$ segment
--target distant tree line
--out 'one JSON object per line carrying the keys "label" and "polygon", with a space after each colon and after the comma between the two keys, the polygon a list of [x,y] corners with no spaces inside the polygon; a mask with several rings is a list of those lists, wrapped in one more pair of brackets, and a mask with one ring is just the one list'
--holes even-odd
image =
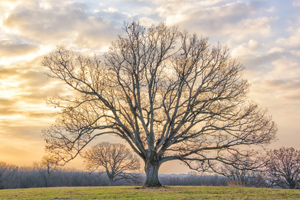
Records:
{"label": "distant tree line", "polygon": [[[94,172],[92,173],[80,171],[77,171],[73,169],[57,169],[49,174],[46,168],[37,168],[36,166],[28,167],[19,167],[1,162],[0,171],[0,189],[23,188],[46,187],[76,186],[107,186],[111,185],[110,180],[106,173],[100,173]],[[214,186],[226,186],[227,184],[228,178],[218,175],[198,175],[194,173],[189,174],[160,174],[159,178],[163,185],[181,185]],[[128,186],[131,185],[135,185],[135,182],[129,182],[123,179],[114,183],[115,186],[119,186],[124,185]],[[141,183],[144,182],[146,177],[145,174],[141,174],[135,173]]]}
{"label": "distant tree line", "polygon": [[[46,167],[41,165],[35,165],[31,167],[20,167],[0,162],[0,189],[24,188],[47,187],[76,186],[107,186],[111,185],[110,179],[105,172],[103,173],[94,172],[92,173],[80,171],[76,171],[75,169],[66,169],[58,168],[54,171],[49,174]],[[226,186],[227,178],[219,175],[208,175],[186,174],[163,174],[159,176],[160,181],[165,185],[191,185],[222,186]],[[135,185],[136,182],[129,182],[124,179],[122,179],[114,183],[115,186],[119,186],[124,185],[128,186],[131,185]],[[145,174],[140,174],[136,173],[135,175],[140,183],[144,182],[146,178]]]}
{"label": "distant tree line", "polygon": [[1,161],[0,166],[0,189],[21,188],[47,187],[73,186],[102,186],[108,184],[108,181],[105,176],[98,176],[94,174],[91,174],[87,172],[82,172],[70,169],[58,169],[49,174],[46,168],[37,168],[37,166],[27,167],[20,167],[13,165],[7,164]]}
{"label": "distant tree line", "polygon": [[[226,165],[219,166],[218,174],[201,174],[193,171],[188,174],[159,174],[159,180],[164,185],[185,185],[208,186],[230,186],[234,185],[252,187],[264,187],[298,189],[300,188],[300,151],[293,148],[283,148],[267,151],[266,154],[259,156],[254,160],[240,160],[240,163],[235,165],[239,168]],[[90,172],[80,171],[73,169],[65,169],[55,165],[55,159],[45,156],[40,162],[36,162],[30,167],[19,167],[15,165],[8,164],[0,161],[0,189],[21,188],[48,187],[73,186],[105,186],[112,185],[108,172]],[[146,178],[145,174],[137,173],[133,173],[136,180],[132,181],[116,177],[117,181],[113,183],[117,186],[122,185],[139,185],[144,182]],[[252,166],[255,161],[256,167]]]}

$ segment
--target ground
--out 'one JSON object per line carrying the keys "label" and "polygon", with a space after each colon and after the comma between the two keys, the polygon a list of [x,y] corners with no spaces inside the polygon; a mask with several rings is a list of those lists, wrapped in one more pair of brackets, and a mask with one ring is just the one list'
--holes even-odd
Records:
{"label": "ground", "polygon": [[272,200],[283,199],[300,199],[300,190],[277,189],[255,188],[243,188],[221,187],[212,187],[180,186],[156,188],[151,188],[131,187],[125,186],[127,187],[70,187],[48,188],[13,189],[5,190],[0,190],[0,200],[11,199],[17,200],[34,199],[48,199],[46,200],[63,199],[81,200],[92,199],[133,199],[137,200],[152,199],[160,200],[165,199],[177,199],[187,200],[202,199],[222,199],[226,200],[233,199],[268,199]]}

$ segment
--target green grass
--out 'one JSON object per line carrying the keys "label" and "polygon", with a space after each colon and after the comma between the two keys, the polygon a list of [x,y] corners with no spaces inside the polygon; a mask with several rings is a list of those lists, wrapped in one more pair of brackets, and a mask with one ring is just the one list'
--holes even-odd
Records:
{"label": "green grass", "polygon": [[226,200],[235,199],[268,199],[272,200],[283,199],[300,199],[300,190],[277,189],[255,188],[241,188],[219,187],[187,187],[181,186],[175,187],[168,187],[149,189],[142,188],[138,189],[134,187],[71,187],[49,188],[14,189],[0,190],[0,199],[20,199],[24,200],[29,199],[70,199],[75,200],[80,199],[84,200],[91,199],[132,199],[136,200],[153,199],[153,200],[166,199],[170,200],[173,199],[189,200],[200,199],[222,199]]}

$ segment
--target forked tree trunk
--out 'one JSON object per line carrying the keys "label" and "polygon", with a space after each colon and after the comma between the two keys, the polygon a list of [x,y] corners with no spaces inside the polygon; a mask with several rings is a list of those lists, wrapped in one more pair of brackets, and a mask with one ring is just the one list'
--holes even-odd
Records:
{"label": "forked tree trunk", "polygon": [[146,182],[144,184],[145,187],[160,187],[162,186],[158,178],[158,171],[160,166],[159,162],[155,161],[149,162],[151,161],[147,161],[145,164]]}

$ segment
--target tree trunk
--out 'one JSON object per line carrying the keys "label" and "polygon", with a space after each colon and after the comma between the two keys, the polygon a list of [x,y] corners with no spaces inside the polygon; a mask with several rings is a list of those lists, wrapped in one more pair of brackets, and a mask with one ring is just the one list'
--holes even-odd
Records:
{"label": "tree trunk", "polygon": [[109,186],[113,186],[113,177],[109,177]]}
{"label": "tree trunk", "polygon": [[157,161],[147,161],[145,164],[146,182],[144,184],[145,187],[160,187],[162,186],[158,178],[158,172],[160,165],[161,164]]}

